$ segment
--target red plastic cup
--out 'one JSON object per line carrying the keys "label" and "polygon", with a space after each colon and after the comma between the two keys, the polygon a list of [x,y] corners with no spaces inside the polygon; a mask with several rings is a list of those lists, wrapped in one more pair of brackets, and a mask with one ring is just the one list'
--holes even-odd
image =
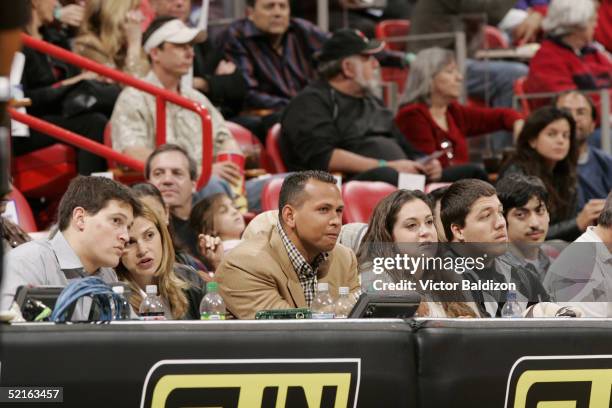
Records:
{"label": "red plastic cup", "polygon": [[237,165],[239,169],[241,177],[241,182],[239,186],[232,186],[232,188],[236,194],[244,196],[245,194],[245,165],[246,159],[244,155],[240,153],[234,152],[221,152],[217,154],[216,159],[217,162],[231,162]]}

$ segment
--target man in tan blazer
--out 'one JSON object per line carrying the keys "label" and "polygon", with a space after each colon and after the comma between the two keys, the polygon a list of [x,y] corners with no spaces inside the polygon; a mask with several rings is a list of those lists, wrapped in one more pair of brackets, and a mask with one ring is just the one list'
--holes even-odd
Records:
{"label": "man in tan blazer", "polygon": [[343,204],[340,192],[333,177],[328,173],[320,171],[306,171],[292,174],[285,179],[279,196],[279,224],[268,231],[264,231],[245,241],[226,255],[216,274],[222,296],[229,312],[239,319],[252,319],[258,310],[309,307],[316,293],[316,282],[328,282],[332,296],[337,296],[339,286],[348,286],[351,292],[357,292],[360,286],[357,275],[357,262],[353,251],[336,243],[340,232]]}

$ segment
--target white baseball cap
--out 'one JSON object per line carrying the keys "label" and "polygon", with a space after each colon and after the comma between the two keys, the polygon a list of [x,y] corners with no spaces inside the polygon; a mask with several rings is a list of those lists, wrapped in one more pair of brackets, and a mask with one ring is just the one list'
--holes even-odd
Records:
{"label": "white baseball cap", "polygon": [[179,19],[173,19],[160,26],[157,30],[152,33],[143,45],[144,51],[148,54],[153,49],[165,42],[176,44],[197,43],[203,42],[206,38],[206,34],[204,31],[188,27],[184,22]]}

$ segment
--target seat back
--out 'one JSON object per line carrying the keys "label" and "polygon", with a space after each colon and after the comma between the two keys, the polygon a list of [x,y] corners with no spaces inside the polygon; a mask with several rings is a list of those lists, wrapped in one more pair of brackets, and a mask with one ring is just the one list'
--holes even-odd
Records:
{"label": "seat back", "polygon": [[16,213],[16,222],[24,231],[28,232],[36,232],[37,228],[33,213],[29,204],[25,198],[19,190],[14,187],[9,196],[9,203],[11,202],[14,204]]}
{"label": "seat back", "polygon": [[[254,156],[257,163],[257,167],[265,169],[268,173],[273,173],[275,169],[273,166],[266,150],[258,138],[248,129],[234,122],[226,121],[225,123],[239,145],[242,151],[247,158],[248,163],[249,158]],[[249,168],[247,163],[247,168]]]}
{"label": "seat back", "polygon": [[77,176],[76,163],[76,152],[74,148],[63,144],[58,143],[20,156],[13,157],[12,163],[13,185],[26,196],[36,198],[47,197],[45,198],[61,197],[65,191],[71,179]]}
{"label": "seat back", "polygon": [[282,129],[281,130],[281,125],[277,123],[269,129],[266,139],[266,146],[267,152],[272,162],[274,169],[274,173],[282,173],[287,172],[287,167],[283,159],[280,151],[279,142],[280,137]]}
{"label": "seat back", "polygon": [[[378,23],[375,28],[375,35],[377,39],[382,40],[392,37],[403,37],[408,35],[410,30],[411,24],[410,20],[404,19],[391,19],[387,20],[384,20]],[[401,51],[407,51],[407,41],[386,42],[386,48],[390,50]]]}
{"label": "seat back", "polygon": [[348,223],[361,222],[368,223],[375,207],[380,201],[388,195],[397,190],[397,187],[387,183],[381,182],[357,181],[349,181],[343,185],[343,191],[342,193],[345,206],[343,216],[343,222]]}
{"label": "seat back", "polygon": [[506,49],[511,48],[507,40],[502,33],[497,27],[486,25],[484,28],[484,49]]}
{"label": "seat back", "polygon": [[269,181],[264,187],[262,191],[261,204],[262,210],[263,212],[278,209],[279,203],[279,197],[284,178],[276,178]]}

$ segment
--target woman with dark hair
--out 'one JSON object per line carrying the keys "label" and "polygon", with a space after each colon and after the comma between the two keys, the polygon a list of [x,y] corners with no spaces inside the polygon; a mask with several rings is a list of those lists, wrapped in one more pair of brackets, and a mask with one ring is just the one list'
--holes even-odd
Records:
{"label": "woman with dark hair", "polygon": [[[459,291],[441,293],[423,290],[417,282],[429,279],[436,281],[459,282],[454,272],[447,273],[421,269],[415,271],[389,270],[381,274],[374,272],[375,259],[388,258],[395,258],[398,253],[416,257],[420,256],[431,257],[436,254],[438,241],[431,204],[426,194],[420,191],[398,190],[379,202],[373,213],[367,230],[356,255],[359,265],[362,289],[368,291],[378,290],[381,283],[396,283],[405,280],[415,282],[417,290],[425,301],[421,303],[418,312],[419,316],[438,317],[478,317],[477,306],[463,301],[463,294]],[[453,301],[432,301],[433,296],[438,300],[442,297]]]}
{"label": "woman with dark hair", "polygon": [[512,173],[519,173],[539,177],[545,184],[549,198],[547,205],[550,213],[551,223],[546,239],[561,239],[567,241],[572,241],[577,238],[586,227],[594,223],[601,209],[594,208],[590,206],[585,207],[581,212],[577,214],[577,161],[578,151],[575,133],[576,127],[575,122],[571,114],[555,107],[547,106],[534,111],[528,118],[518,138],[516,152],[506,160],[500,173],[500,178]]}
{"label": "woman with dark hair", "polygon": [[167,319],[199,319],[199,306],[202,296],[202,289],[183,281],[177,276],[174,249],[166,225],[153,210],[143,205],[142,214],[134,219],[134,222],[129,232],[129,239],[119,264],[115,269],[120,280],[127,282],[131,289],[131,295],[128,301],[137,312],[144,297],[144,291],[147,285],[157,285],[159,295],[165,307],[165,315]]}

